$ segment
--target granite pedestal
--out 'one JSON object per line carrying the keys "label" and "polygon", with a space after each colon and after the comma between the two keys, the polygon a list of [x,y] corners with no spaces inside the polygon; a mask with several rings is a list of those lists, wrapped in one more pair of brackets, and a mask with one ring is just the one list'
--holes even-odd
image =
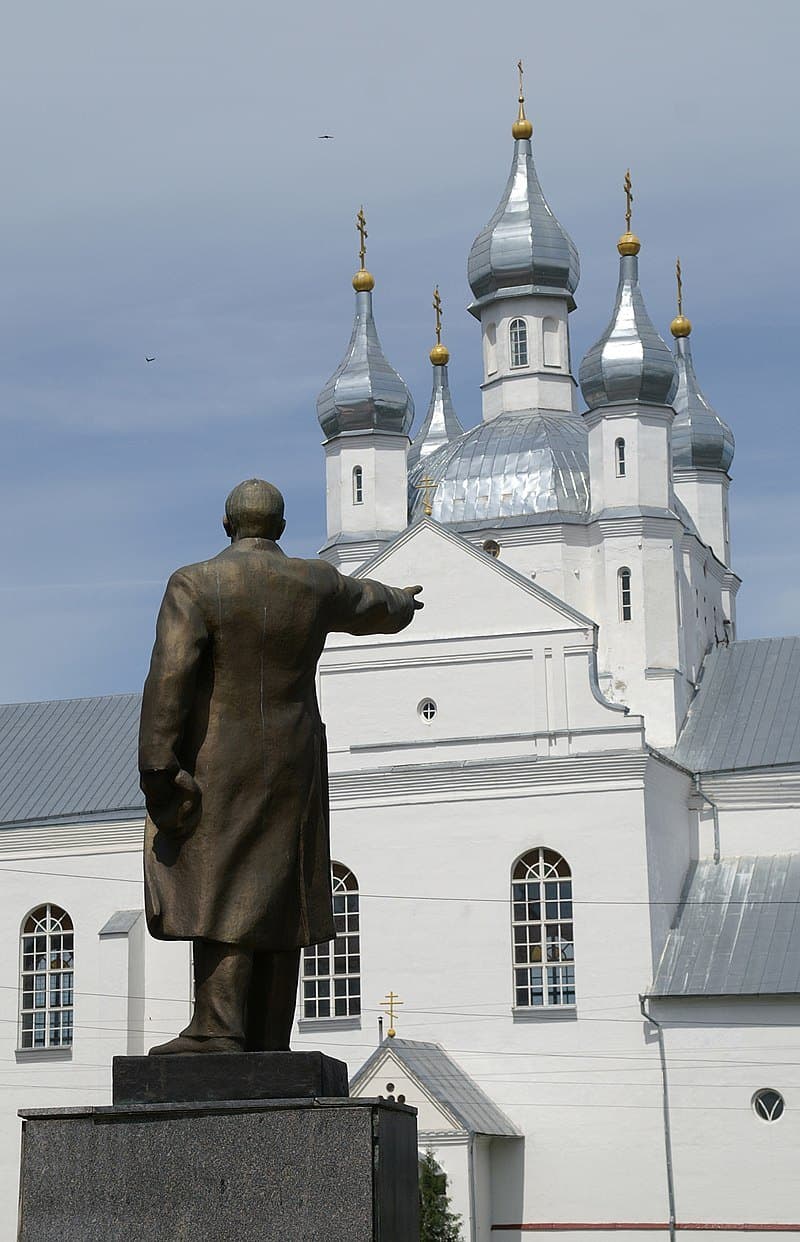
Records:
{"label": "granite pedestal", "polygon": [[[220,1099],[213,1095],[227,1071],[209,1063],[221,1059],[207,1055],[188,1058],[141,1058],[142,1062],[173,1061],[173,1066],[140,1065],[139,1086],[150,1100],[119,1102],[137,1080],[137,1067],[119,1063],[140,1059],[120,1058],[115,1066],[115,1104],[103,1107],[23,1110],[20,1242],[51,1242],[68,1237],[73,1242],[251,1242],[418,1242],[416,1111],[404,1105],[381,1100],[334,1097]],[[282,1071],[296,1081],[314,1070],[310,1063],[292,1065],[288,1059],[316,1054],[223,1055],[231,1084],[255,1084],[258,1067],[246,1058],[283,1057]],[[213,1098],[197,1101],[152,1100],[153,1093],[168,1096],[185,1089],[187,1079],[204,1073]],[[278,1062],[264,1072],[265,1089],[277,1090]],[[338,1072],[318,1062],[319,1075]]]}

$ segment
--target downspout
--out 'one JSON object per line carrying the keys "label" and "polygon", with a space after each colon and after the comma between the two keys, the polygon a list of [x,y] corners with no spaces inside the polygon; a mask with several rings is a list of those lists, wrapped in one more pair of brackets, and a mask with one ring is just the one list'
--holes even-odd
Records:
{"label": "downspout", "polygon": [[675,1242],[676,1232],[675,1192],[671,1132],[667,1068],[663,1028],[646,1009],[646,996],[639,995],[640,1010],[644,1019],[657,1029],[662,1082],[662,1108],[664,1135],[666,1176],[669,1214],[669,1228],[670,1242]]}
{"label": "downspout", "polygon": [[714,845],[713,860],[716,865],[720,862],[720,836],[718,806],[702,789],[702,778],[700,773],[696,773],[694,779],[696,790],[699,796],[712,808],[713,822],[713,839]]}
{"label": "downspout", "polygon": [[475,1177],[474,1151],[475,1135],[471,1131],[468,1137],[468,1171],[469,1193],[469,1236],[472,1242],[476,1242],[476,1200]]}

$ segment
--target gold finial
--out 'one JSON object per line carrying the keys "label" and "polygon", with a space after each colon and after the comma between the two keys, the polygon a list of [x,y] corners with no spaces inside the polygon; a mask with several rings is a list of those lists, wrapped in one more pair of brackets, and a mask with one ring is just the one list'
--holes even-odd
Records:
{"label": "gold finial", "polygon": [[689,337],[692,327],[691,322],[683,313],[682,282],[682,274],[680,258],[678,257],[676,263],[677,297],[677,304],[678,314],[673,320],[670,326],[671,333],[676,338]]}
{"label": "gold finial", "polygon": [[526,139],[530,139],[533,132],[533,128],[531,122],[526,118],[524,104],[523,78],[524,72],[522,60],[518,60],[517,64],[519,80],[518,115],[516,120],[512,127],[512,134],[515,140]]}
{"label": "gold finial", "polygon": [[357,292],[370,291],[374,288],[375,282],[373,276],[365,269],[366,241],[368,236],[364,211],[361,205],[356,220],[356,228],[360,237],[360,245],[359,252],[360,268],[353,278],[352,285]]}
{"label": "gold finial", "polygon": [[432,304],[435,312],[436,345],[431,350],[429,356],[432,364],[441,366],[449,363],[449,352],[441,341],[442,305],[438,285],[434,291]]}
{"label": "gold finial", "polygon": [[423,492],[423,511],[426,517],[432,516],[433,511],[432,502],[432,498],[439,484],[436,482],[426,473],[415,487],[419,490]]}
{"label": "gold finial", "polygon": [[390,1024],[387,1034],[388,1038],[393,1038],[397,1035],[394,1025],[396,1017],[395,1009],[403,1003],[393,991],[389,991],[380,1003],[389,1007],[384,1011],[389,1018]]}
{"label": "gold finial", "polygon": [[625,215],[626,225],[626,231],[620,238],[618,242],[618,250],[621,255],[635,255],[639,252],[641,243],[636,235],[631,232],[632,204],[634,200],[630,170],[627,169],[624,180],[624,189],[626,197],[626,211]]}

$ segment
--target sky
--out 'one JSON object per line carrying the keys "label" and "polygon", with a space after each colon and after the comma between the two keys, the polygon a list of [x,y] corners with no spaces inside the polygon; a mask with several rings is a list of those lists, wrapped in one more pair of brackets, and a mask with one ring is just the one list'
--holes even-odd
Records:
{"label": "sky", "polygon": [[674,261],[680,253],[696,369],[706,396],[733,428],[737,443],[731,498],[733,565],[744,581],[739,598],[739,638],[800,632],[798,365],[798,47],[800,7],[795,0],[694,0],[692,6],[588,0],[500,6],[464,1],[269,6],[261,0],[78,0],[76,6],[44,0],[6,10],[0,62],[0,426],[0,578],[1,700],[12,701],[130,692],[144,681],[163,584],[173,567],[212,555],[226,543],[219,522],[225,495],[238,480],[258,474],[277,484],[287,497],[287,552],[313,556],[324,541],[324,461],[314,399],[345,351],[352,323],[357,208],[367,211],[377,325],[387,357],[411,386],[420,422],[430,397],[431,292],[439,283],[454,402],[465,427],[480,420],[480,328],[468,313],[467,250],[498,202],[510,167],[519,57],[526,63],[527,112],[534,124],[534,155],[545,195],[581,251],[582,276],[570,329],[575,363],[609,320],[617,279],[616,241],[624,222],[623,172],[632,168],[642,288],[651,317],[666,338],[674,309]]}

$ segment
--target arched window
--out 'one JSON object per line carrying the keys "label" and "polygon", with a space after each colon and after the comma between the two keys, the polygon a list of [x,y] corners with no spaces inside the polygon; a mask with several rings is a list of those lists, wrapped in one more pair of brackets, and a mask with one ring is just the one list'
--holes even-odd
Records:
{"label": "arched window", "polygon": [[543,360],[545,366],[556,367],[561,366],[561,356],[558,321],[551,317],[546,317],[543,321]]}
{"label": "arched window", "polygon": [[538,1008],[575,1005],[575,985],[571,871],[565,859],[553,850],[540,847],[525,853],[515,864],[512,873],[512,905],[514,1004],[516,1008]]}
{"label": "arched window", "polygon": [[629,568],[623,567],[618,572],[619,609],[621,621],[630,621],[632,618],[632,603],[631,572]]}
{"label": "arched window", "polygon": [[626,472],[625,442],[624,438],[618,438],[615,442],[615,468],[617,477],[626,477]]}
{"label": "arched window", "polygon": [[360,952],[358,881],[348,868],[337,862],[332,862],[332,881],[335,941],[304,948],[303,956],[303,1018],[358,1017],[361,1012]]}
{"label": "arched window", "polygon": [[353,468],[352,474],[353,504],[359,504],[363,503],[363,469],[359,464]]}
{"label": "arched window", "polygon": [[47,904],[35,909],[24,921],[21,936],[21,976],[20,1047],[24,1049],[72,1046],[73,1038],[73,994],[74,942],[73,925],[70,916],[58,906]]}
{"label": "arched window", "polygon": [[517,318],[512,321],[509,328],[510,344],[511,368],[528,367],[528,334],[525,319]]}

